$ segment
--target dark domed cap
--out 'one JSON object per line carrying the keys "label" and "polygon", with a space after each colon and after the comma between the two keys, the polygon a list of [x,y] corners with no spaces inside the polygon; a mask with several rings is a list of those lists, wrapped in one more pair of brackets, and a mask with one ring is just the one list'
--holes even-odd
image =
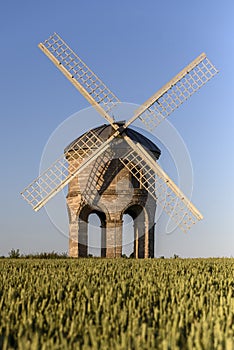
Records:
{"label": "dark domed cap", "polygon": [[[157,159],[159,158],[161,154],[161,150],[150,140],[146,137],[140,133],[128,127],[127,129],[124,129],[123,134],[126,134],[130,139],[136,143],[140,143],[144,148],[153,153],[154,157]],[[110,124],[104,124],[91,130],[93,132],[97,134],[102,139],[105,141],[112,135],[115,131]],[[66,147],[65,152],[67,152],[71,149],[73,149],[77,144],[79,147],[79,140],[84,134],[76,139]],[[117,122],[116,124],[120,127],[124,125],[126,123],[124,122]]]}

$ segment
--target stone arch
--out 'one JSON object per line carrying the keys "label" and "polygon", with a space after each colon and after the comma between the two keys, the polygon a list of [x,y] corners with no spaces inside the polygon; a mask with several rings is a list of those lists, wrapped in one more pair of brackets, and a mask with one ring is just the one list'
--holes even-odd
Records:
{"label": "stone arch", "polygon": [[95,214],[99,217],[101,225],[101,256],[104,257],[106,256],[106,217],[107,217],[106,213],[98,208],[94,208],[88,205],[88,204],[83,206],[79,212],[77,219],[78,221],[78,228],[77,226],[78,232],[78,256],[81,257],[87,257],[88,253],[88,219],[90,214]]}
{"label": "stone arch", "polygon": [[156,206],[153,207],[149,205],[145,205],[142,203],[136,201],[125,207],[123,211],[122,210],[122,215],[127,214],[131,216],[133,220],[134,230],[134,258],[143,258],[154,257],[154,218]]}
{"label": "stone arch", "polygon": [[131,216],[133,220],[134,236],[134,257],[139,258],[144,258],[145,256],[145,242],[147,234],[146,230],[147,230],[146,222],[147,220],[147,214],[145,208],[138,203],[131,203],[122,213],[122,215],[127,214]]}

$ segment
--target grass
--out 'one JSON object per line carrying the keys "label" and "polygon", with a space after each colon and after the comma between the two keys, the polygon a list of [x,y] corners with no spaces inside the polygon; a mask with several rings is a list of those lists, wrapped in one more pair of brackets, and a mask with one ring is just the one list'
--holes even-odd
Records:
{"label": "grass", "polygon": [[234,259],[145,259],[141,260],[129,259],[103,259],[99,258],[81,259],[0,259],[1,276],[0,301],[1,312],[0,325],[0,349],[31,349],[138,349],[234,349]]}

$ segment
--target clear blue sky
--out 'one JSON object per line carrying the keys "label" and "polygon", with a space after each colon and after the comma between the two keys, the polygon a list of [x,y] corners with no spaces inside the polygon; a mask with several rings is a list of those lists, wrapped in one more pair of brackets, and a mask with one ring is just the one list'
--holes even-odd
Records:
{"label": "clear blue sky", "polygon": [[22,200],[19,193],[29,182],[37,176],[42,151],[49,137],[60,123],[74,113],[89,106],[87,102],[37,48],[37,44],[55,31],[61,35],[122,101],[141,104],[186,65],[204,51],[220,72],[198,92],[168,118],[182,136],[191,157],[194,174],[194,188],[192,200],[201,211],[205,218],[186,235],[179,231],[172,235],[167,235],[163,232],[157,232],[156,247],[156,255],[172,256],[175,252],[181,256],[234,256],[234,164],[233,160],[234,138],[234,2],[230,0],[219,1],[199,0],[192,2],[183,0],[175,1],[115,1],[44,1],[11,1],[0,2],[0,45],[1,54],[0,79],[1,101],[0,105],[1,133],[0,144],[2,153],[1,170],[0,255],[6,255],[11,248],[19,248],[22,253],[41,251],[67,251],[67,240],[52,224],[43,209],[36,213]]}

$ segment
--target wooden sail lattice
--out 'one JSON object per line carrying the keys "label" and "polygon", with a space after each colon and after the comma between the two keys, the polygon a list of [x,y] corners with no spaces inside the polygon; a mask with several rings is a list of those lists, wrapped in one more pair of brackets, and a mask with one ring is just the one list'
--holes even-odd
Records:
{"label": "wooden sail lattice", "polygon": [[42,43],[38,45],[45,53],[68,78],[89,101],[95,108],[97,103],[98,105],[102,104],[102,108],[104,109],[107,114],[120,102],[119,100],[102,81],[84,62],[64,41],[57,33],[55,33]]}
{"label": "wooden sail lattice", "polygon": [[84,161],[88,155],[101,147],[104,141],[93,131],[89,131],[79,138],[77,142],[73,144],[71,148],[61,156],[45,171],[36,179],[28,186],[24,189],[21,193],[23,197],[36,211],[42,207],[56,192],[66,186],[76,175],[79,168],[81,164],[85,165]]}
{"label": "wooden sail lattice", "polygon": [[193,210],[193,205],[177,187],[171,179],[165,177],[165,173],[162,173],[160,168],[155,161],[155,169],[148,165],[146,160],[134,151],[132,150],[122,158],[120,160],[137,180],[140,184],[141,188],[144,188],[157,202],[183,231],[187,232],[196,222],[202,218],[201,214],[197,210]]}
{"label": "wooden sail lattice", "polygon": [[134,120],[138,118],[146,125],[147,129],[151,131],[155,128],[176,109],[219,72],[204,53],[203,53],[187,66],[164,86],[151,97],[136,110],[134,116],[125,124],[130,125]]}
{"label": "wooden sail lattice", "polygon": [[193,94],[198,90],[209,80],[217,73],[216,69],[206,57],[188,73],[181,79],[178,82],[171,86],[169,90],[165,93],[155,102],[139,117],[142,121],[147,127],[151,131],[163,120],[167,117],[177,108],[189,98]]}

